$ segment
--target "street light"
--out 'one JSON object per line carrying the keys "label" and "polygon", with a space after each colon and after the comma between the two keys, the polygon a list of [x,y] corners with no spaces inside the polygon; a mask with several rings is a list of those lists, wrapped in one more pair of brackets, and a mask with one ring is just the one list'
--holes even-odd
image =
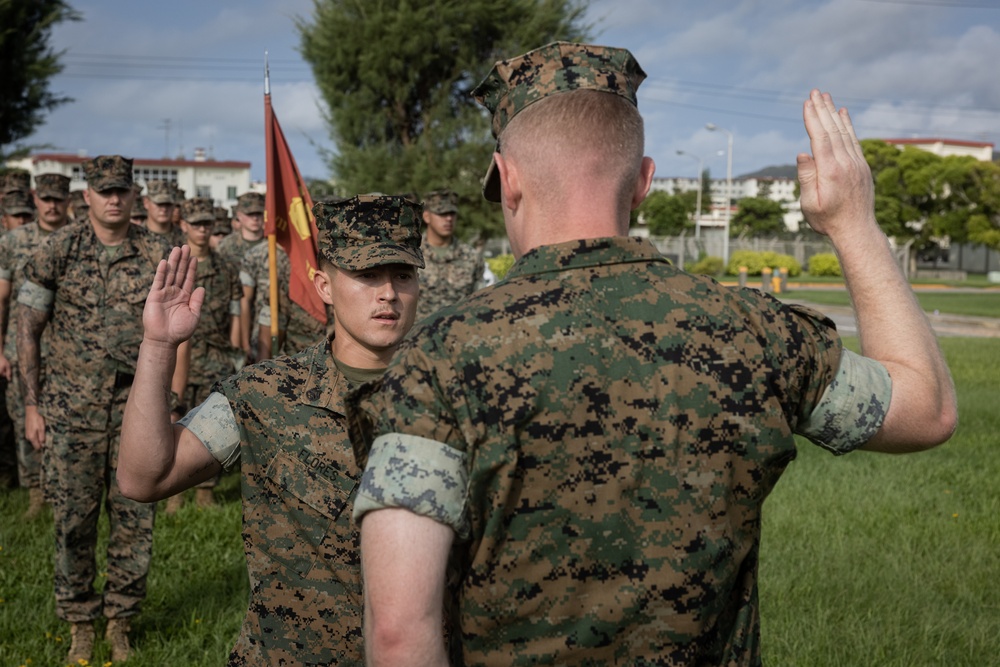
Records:
{"label": "street light", "polygon": [[729,256],[729,237],[731,208],[732,186],[732,163],[733,135],[730,131],[720,127],[712,123],[707,123],[705,127],[710,131],[720,131],[725,133],[728,138],[727,163],[727,187],[725,207],[725,228],[723,252],[724,263],[728,266]]}
{"label": "street light", "polygon": [[696,210],[696,238],[700,237],[700,225],[702,202],[703,178],[703,165],[704,161],[701,157],[679,149],[675,152],[679,155],[685,155],[698,161],[698,184]]}

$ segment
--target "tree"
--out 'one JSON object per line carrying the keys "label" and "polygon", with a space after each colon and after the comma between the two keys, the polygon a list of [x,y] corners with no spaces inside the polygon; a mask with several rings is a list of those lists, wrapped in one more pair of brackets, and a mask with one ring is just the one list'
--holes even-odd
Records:
{"label": "tree", "polygon": [[311,21],[298,20],[303,56],[310,64],[328,110],[326,121],[336,148],[330,163],[334,179],[346,192],[422,193],[445,186],[460,194],[463,232],[477,231],[486,236],[502,233],[502,221],[496,209],[483,200],[480,187],[494,148],[487,114],[469,94],[499,58],[515,55],[557,39],[584,40],[590,28],[581,23],[587,0],[382,0],[315,0]]}
{"label": "tree", "polygon": [[737,212],[732,218],[730,225],[730,235],[767,236],[786,231],[786,226],[784,222],[784,210],[780,203],[766,198],[758,197],[748,197],[738,200],[739,208]]}
{"label": "tree", "polygon": [[49,91],[50,79],[64,69],[60,61],[62,53],[54,53],[49,44],[52,28],[64,20],[79,20],[79,15],[63,0],[0,0],[0,71],[4,72],[0,80],[0,160],[5,160],[17,154],[27,153],[28,147],[12,150],[7,147],[29,136],[43,121],[45,113],[62,104],[68,102],[70,98],[58,96]]}
{"label": "tree", "polygon": [[903,243],[913,241],[912,253],[935,252],[942,242],[965,242],[980,243],[992,248],[1000,248],[1000,166],[993,163],[980,162],[969,156],[939,156],[909,145],[901,150],[882,141],[866,140],[861,143],[875,180],[875,203],[876,219],[885,233]]}
{"label": "tree", "polygon": [[694,228],[694,223],[691,217],[696,208],[696,192],[687,192],[676,195],[672,195],[662,191],[655,191],[650,193],[638,208],[638,213],[647,225],[651,235],[658,236],[673,236],[678,235],[683,231]]}

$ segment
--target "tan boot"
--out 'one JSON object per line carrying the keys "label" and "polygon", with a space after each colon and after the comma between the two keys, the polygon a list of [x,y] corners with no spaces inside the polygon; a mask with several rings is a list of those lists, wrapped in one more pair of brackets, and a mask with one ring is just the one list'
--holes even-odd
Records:
{"label": "tan boot", "polygon": [[88,662],[92,659],[95,637],[95,630],[92,622],[83,622],[71,624],[71,646],[67,658],[67,662],[76,665],[83,661],[84,663]]}
{"label": "tan boot", "polygon": [[198,488],[195,492],[195,498],[196,502],[199,507],[207,507],[215,505],[215,502],[212,490],[209,488]]}
{"label": "tan boot", "polygon": [[183,491],[167,499],[165,511],[166,515],[174,515],[183,505],[184,500]]}
{"label": "tan boot", "polygon": [[127,661],[130,655],[130,647],[128,635],[130,631],[130,621],[126,618],[119,619],[115,618],[108,621],[105,638],[111,646],[111,661],[116,663]]}
{"label": "tan boot", "polygon": [[29,489],[29,506],[22,518],[29,520],[33,519],[41,514],[45,506],[44,496],[41,488],[33,487]]}

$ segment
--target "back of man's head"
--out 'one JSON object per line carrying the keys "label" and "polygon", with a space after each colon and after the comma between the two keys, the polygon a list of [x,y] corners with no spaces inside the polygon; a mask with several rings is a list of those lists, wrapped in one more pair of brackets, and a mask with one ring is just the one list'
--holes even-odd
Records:
{"label": "back of man's head", "polygon": [[[642,119],[636,107],[636,90],[646,75],[628,50],[601,46],[556,42],[509,60],[500,61],[472,94],[493,113],[492,129],[498,140],[498,152],[516,162],[532,187],[557,199],[574,191],[592,187],[596,182],[608,184],[617,199],[629,198],[642,161],[643,145]],[[492,164],[484,183],[484,196],[490,201],[499,201],[499,179]]]}

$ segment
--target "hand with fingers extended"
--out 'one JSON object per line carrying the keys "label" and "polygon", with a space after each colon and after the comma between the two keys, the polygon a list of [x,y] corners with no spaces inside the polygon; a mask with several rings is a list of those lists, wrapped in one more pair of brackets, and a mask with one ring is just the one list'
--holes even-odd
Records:
{"label": "hand with fingers extended", "polygon": [[143,311],[144,341],[161,343],[177,346],[192,335],[198,322],[205,295],[204,287],[195,288],[197,259],[190,256],[189,248],[185,245],[179,248],[173,248],[168,258],[160,261]]}
{"label": "hand with fingers extended", "polygon": [[802,212],[809,225],[819,233],[835,237],[841,232],[848,234],[863,224],[875,224],[874,211],[874,187],[870,170],[846,109],[837,110],[830,94],[813,90],[804,104],[803,115],[806,129],[809,134],[812,154],[801,153],[797,157],[798,175],[800,183]]}

